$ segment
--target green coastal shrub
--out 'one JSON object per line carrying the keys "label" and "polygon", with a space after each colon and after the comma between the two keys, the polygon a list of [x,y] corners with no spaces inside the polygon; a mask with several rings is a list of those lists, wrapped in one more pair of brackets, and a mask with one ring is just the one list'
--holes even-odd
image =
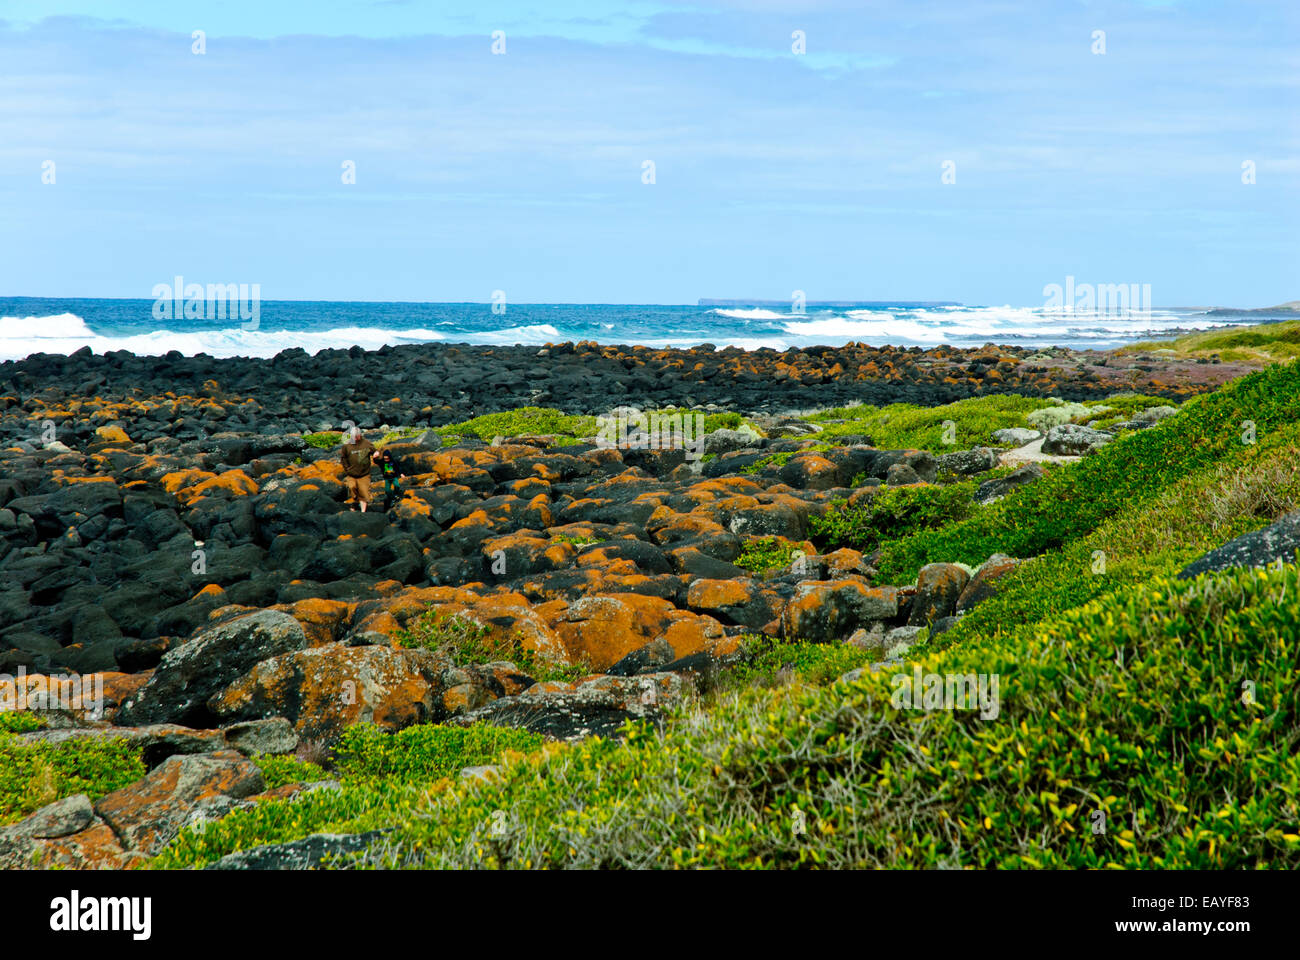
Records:
{"label": "green coastal shrub", "polygon": [[541,735],[524,730],[486,725],[459,727],[418,725],[390,734],[371,724],[359,724],[348,727],[336,748],[337,770],[342,777],[352,780],[395,779],[406,782],[429,782],[455,774],[464,767],[487,763],[506,750],[529,751],[538,749],[542,742]]}
{"label": "green coastal shrub", "polygon": [[973,499],[977,484],[974,480],[950,484],[894,487],[880,486],[868,505],[852,508],[842,503],[833,506],[823,515],[809,517],[809,535],[816,545],[830,549],[848,547],[862,551],[870,551],[883,541],[902,537],[918,531],[940,528],[971,516],[979,509]]}
{"label": "green coastal shrub", "polygon": [[1055,426],[1073,422],[1082,422],[1111,412],[1113,408],[1103,405],[1087,405],[1080,403],[1062,403],[1055,406],[1045,407],[1031,412],[1025,418],[1031,427],[1045,433]]}
{"label": "green coastal shrub", "polygon": [[427,786],[392,781],[358,784],[344,784],[339,788],[321,788],[280,800],[264,800],[249,808],[236,809],[219,820],[206,824],[203,829],[186,828],[156,857],[146,865],[153,869],[202,868],[229,854],[262,846],[298,840],[316,833],[357,833],[386,826],[403,817],[413,816],[425,798]]}
{"label": "green coastal shrub", "polygon": [[[989,443],[993,430],[1011,427],[1024,427],[1026,414],[1044,406],[1045,400],[1010,394],[999,394],[967,399],[935,407],[921,407],[910,404],[893,404],[880,408],[866,405],[828,410],[808,417],[809,421],[821,423],[828,420],[847,420],[843,423],[825,423],[822,433],[811,435],[826,440],[839,435],[865,434],[871,437],[876,447],[883,449],[914,448],[941,454]],[[951,431],[945,426],[949,420],[956,426]]]}
{"label": "green coastal shrub", "polygon": [[1263,362],[1288,361],[1300,355],[1300,320],[1288,320],[1268,323],[1188,334],[1171,341],[1151,341],[1132,344],[1120,350],[1125,353],[1145,353],[1163,351],[1178,357],[1205,357],[1217,355],[1225,362]]}
{"label": "green coastal shrub", "polygon": [[[149,866],[161,869],[202,867],[230,853],[263,845],[288,842],[317,833],[353,833],[392,826],[416,815],[439,780],[455,776],[464,767],[491,764],[508,751],[525,752],[539,750],[543,738],[527,731],[482,725],[467,727],[417,725],[391,735],[368,723],[347,728],[336,750],[336,768],[325,775],[340,780],[340,788],[322,788],[284,799],[259,801],[253,808],[238,809],[199,830],[187,827]],[[269,764],[275,774],[289,770],[289,765]],[[255,758],[261,767],[269,758]],[[300,781],[322,777],[297,777]]]}
{"label": "green coastal shrub", "polygon": [[794,456],[796,451],[785,451],[767,455],[742,468],[740,472],[753,476],[768,467],[784,467]]}
{"label": "green coastal shrub", "polygon": [[421,647],[445,652],[457,664],[483,664],[500,661],[509,661],[527,675],[538,681],[556,680],[570,683],[592,673],[586,662],[574,664],[555,662],[542,658],[524,647],[516,632],[504,637],[493,635],[491,628],[465,615],[445,613],[431,609],[411,620],[393,638],[398,646],[410,648]]}
{"label": "green coastal shrub", "polygon": [[551,534],[551,539],[556,542],[569,544],[580,547],[606,542],[606,538],[595,536],[584,536],[561,534]]}
{"label": "green coastal shrub", "polygon": [[998,594],[975,608],[956,627],[935,639],[932,647],[986,640],[1007,632],[1022,632],[1039,622],[1121,587],[1162,575],[1172,575],[1200,555],[1236,537],[1266,525],[1300,505],[1300,423],[1274,430],[1264,441],[1233,451],[1224,461],[1205,467],[1141,502],[1120,511],[1087,536],[1024,563],[1001,581]]}
{"label": "green coastal shrub", "polygon": [[793,561],[795,550],[793,542],[773,537],[749,538],[743,542],[741,552],[733,564],[754,573],[762,574],[789,566]]}
{"label": "green coastal shrub", "polygon": [[852,670],[880,659],[879,651],[868,651],[850,644],[776,641],[769,637],[757,635],[745,638],[742,644],[746,657],[743,663],[720,673],[714,692],[727,692],[756,687],[772,687],[794,679],[813,684],[826,684]]}
{"label": "green coastal shrub", "polygon": [[322,449],[330,449],[339,445],[342,441],[342,432],[321,432],[319,433],[304,434],[302,438],[305,443],[310,446]]}
{"label": "green coastal shrub", "polygon": [[470,420],[437,428],[435,432],[443,436],[474,436],[489,442],[497,436],[509,438],[525,434],[561,434],[576,437],[590,437],[597,432],[596,418],[591,416],[568,415],[555,408],[524,407],[506,411],[483,415]]}
{"label": "green coastal shrub", "polygon": [[0,712],[0,737],[5,733],[21,733],[34,731],[45,727],[45,720],[36,712],[29,710],[7,710]]}
{"label": "green coastal shrub", "polygon": [[329,774],[316,763],[302,761],[291,755],[276,755],[263,754],[250,757],[262,772],[266,789],[270,790],[292,783],[321,781],[329,778]]}
{"label": "green coastal shrub", "polygon": [[468,617],[456,614],[449,614],[431,609],[412,620],[402,629],[397,632],[394,638],[396,645],[409,648],[444,649],[462,663],[486,663],[496,659],[497,648],[489,644],[487,640],[491,632],[490,628]]}
{"label": "green coastal shrub", "polygon": [[964,520],[938,529],[921,531],[885,544],[879,568],[885,581],[901,584],[912,580],[921,566],[936,561],[957,561],[976,566],[994,552],[1027,558],[1062,546],[1084,536],[1126,506],[1154,496],[1179,479],[1241,451],[1247,445],[1300,420],[1300,367],[1274,366],[1188,401],[1179,413],[1145,430],[1123,436],[1067,469],[1050,471],[1043,479],[1020,488]]}
{"label": "green coastal shrub", "polygon": [[22,743],[12,732],[2,731],[0,735],[0,824],[16,822],[54,801],[80,793],[96,799],[139,780],[146,772],[140,749],[124,739],[95,740],[90,738],[73,740],[58,744]]}
{"label": "green coastal shrub", "polygon": [[[1279,572],[1247,571],[1184,583],[1161,578],[1125,589],[1043,624],[1025,645],[1000,644],[933,657],[918,666],[925,672],[997,675],[998,711],[984,720],[974,710],[912,710],[892,699],[898,684],[889,671],[826,687],[795,685],[738,694],[706,712],[685,711],[660,730],[648,722],[630,726],[626,745],[598,739],[510,764],[496,783],[457,784],[398,826],[384,849],[368,856],[371,865],[444,868],[845,867],[1297,869],[1300,865],[1296,802],[1300,792],[1300,665],[1300,571],[1293,565]],[[504,810],[504,833],[492,829]]]}

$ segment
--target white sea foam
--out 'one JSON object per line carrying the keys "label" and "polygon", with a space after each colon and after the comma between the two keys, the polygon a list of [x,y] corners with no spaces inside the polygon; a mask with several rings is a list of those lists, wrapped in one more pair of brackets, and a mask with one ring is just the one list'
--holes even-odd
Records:
{"label": "white sea foam", "polygon": [[734,319],[756,319],[785,320],[795,314],[788,312],[779,312],[762,308],[748,308],[726,309],[719,308],[712,311],[715,315],[723,316]]}
{"label": "white sea foam", "polygon": [[424,329],[392,330],[364,327],[345,327],[319,331],[281,330],[245,330],[239,327],[184,332],[163,329],[143,334],[106,337],[91,330],[82,319],[70,313],[49,317],[0,317],[0,361],[21,359],[34,353],[68,354],[87,346],[97,354],[118,350],[127,350],[137,355],[160,356],[174,350],[186,355],[202,353],[217,357],[271,357],[287,348],[300,347],[311,353],[326,349],[358,345],[370,351],[388,345],[446,340],[447,334]]}
{"label": "white sea foam", "polygon": [[1049,311],[1043,308],[1003,307],[944,307],[924,309],[856,310],[795,320],[787,317],[782,330],[808,342],[864,341],[874,345],[889,343],[932,344],[992,340],[996,341],[1093,339],[1104,340],[1126,339],[1148,333],[1154,334],[1188,325],[1189,317],[1153,309],[1150,313],[1115,314]]}
{"label": "white sea foam", "polygon": [[527,344],[552,342],[561,337],[559,331],[551,324],[536,324],[505,329],[497,331],[487,331],[454,335],[454,340],[471,343],[512,345],[516,343]]}
{"label": "white sea foam", "polygon": [[94,336],[81,318],[70,313],[39,317],[0,317],[0,341],[23,339],[62,339]]}

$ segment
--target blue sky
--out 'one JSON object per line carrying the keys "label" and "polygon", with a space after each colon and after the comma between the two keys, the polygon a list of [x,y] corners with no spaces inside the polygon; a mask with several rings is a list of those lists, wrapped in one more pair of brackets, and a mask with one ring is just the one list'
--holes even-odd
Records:
{"label": "blue sky", "polygon": [[[153,286],[180,274],[192,281],[260,283],[264,299],[485,300],[501,288],[512,302],[694,302],[698,296],[831,299],[948,299],[974,304],[1038,305],[1048,283],[1150,283],[1156,305],[1265,305],[1300,297],[1300,13],[1295,2],[1000,0],[693,0],[689,2],[421,2],[417,0],[233,0],[179,4],[171,0],[0,0],[0,295],[150,297]],[[205,30],[206,53],[192,54],[192,31]],[[345,160],[356,163],[356,184],[340,182]],[[495,30],[505,31],[506,55],[491,53]],[[805,33],[806,54],[791,52],[793,31]],[[1105,54],[1093,54],[1093,31],[1105,31]],[[1255,164],[1255,184],[1242,184],[1244,161]],[[642,183],[644,161],[655,163],[655,183]],[[55,183],[41,182],[44,162],[54,161]]]}

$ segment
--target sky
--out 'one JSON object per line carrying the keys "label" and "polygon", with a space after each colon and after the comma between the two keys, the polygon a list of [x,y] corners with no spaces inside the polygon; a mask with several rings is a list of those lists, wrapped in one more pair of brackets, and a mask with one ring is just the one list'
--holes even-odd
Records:
{"label": "sky", "polygon": [[0,296],[149,298],[159,282],[260,283],[262,299],[488,301],[498,289],[512,302],[694,303],[698,298],[919,299],[1027,306],[1042,304],[1049,283],[1149,283],[1155,306],[1266,306],[1300,297],[1300,8],[1296,0],[722,0],[459,2],[408,0],[134,0],[0,0]]}

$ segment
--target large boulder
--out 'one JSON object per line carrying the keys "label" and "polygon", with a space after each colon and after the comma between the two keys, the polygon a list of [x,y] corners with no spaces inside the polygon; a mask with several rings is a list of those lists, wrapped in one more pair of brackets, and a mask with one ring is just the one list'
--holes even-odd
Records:
{"label": "large boulder", "polygon": [[354,834],[313,834],[304,838],[279,844],[263,845],[229,854],[205,868],[211,870],[303,870],[319,868],[330,864],[337,858],[345,859],[362,852],[373,842],[383,837],[385,831],[375,830]]}
{"label": "large boulder", "polygon": [[1050,428],[1041,448],[1043,453],[1054,455],[1073,456],[1081,456],[1106,444],[1114,439],[1112,434],[1077,424],[1065,423]]}
{"label": "large boulder", "polygon": [[818,642],[826,642],[844,639],[859,627],[875,621],[891,619],[898,614],[898,590],[893,586],[872,587],[855,580],[807,581],[801,583],[794,596],[786,606],[782,616],[782,626],[785,637]]}
{"label": "large boulder", "polygon": [[908,621],[911,626],[927,626],[935,621],[952,614],[961,595],[970,579],[969,570],[957,564],[947,563],[934,563],[924,566],[918,573],[917,592],[913,600]]}
{"label": "large boulder", "polygon": [[593,671],[600,671],[616,663],[646,643],[661,637],[669,643],[678,657],[697,652],[724,652],[728,640],[720,623],[711,617],[680,610],[668,600],[658,597],[627,593],[615,595],[596,595],[583,597],[570,605],[553,625],[567,652],[568,661],[589,663]]}
{"label": "large boulder", "polygon": [[983,482],[977,489],[974,498],[979,504],[989,504],[1007,495],[1018,487],[1041,479],[1044,474],[1042,467],[1035,463],[1027,463],[1015,470],[1009,475]]}
{"label": "large boulder", "polygon": [[77,794],[54,802],[42,808],[21,821],[9,826],[0,827],[0,847],[21,839],[49,839],[62,837],[77,833],[90,826],[95,816],[89,797],[84,794]]}
{"label": "large boulder", "polygon": [[1017,447],[1026,445],[1040,438],[1042,435],[1038,430],[1025,428],[1003,428],[993,432],[991,436],[992,441],[1000,445],[1007,445]]}
{"label": "large boulder", "polygon": [[1296,562],[1296,553],[1300,548],[1300,510],[1284,516],[1268,527],[1244,534],[1206,553],[1183,568],[1177,575],[1179,579],[1190,579],[1203,573],[1241,567],[1263,567],[1279,561],[1288,564]]}
{"label": "large boulder", "polygon": [[202,630],[181,645],[168,650],[147,683],[123,704],[115,718],[118,725],[135,725],[155,723],[179,723],[191,726],[213,726],[213,718],[207,707],[208,699],[264,660],[308,647],[308,639],[301,625],[290,615],[276,610],[259,610]]}
{"label": "large boulder", "polygon": [[723,621],[758,629],[773,619],[775,612],[772,594],[764,592],[753,579],[707,579],[701,578],[693,581],[688,588],[687,604],[692,610],[715,617]]}
{"label": "large boulder", "polygon": [[236,807],[239,801],[265,790],[264,779],[258,767],[235,751],[225,750],[209,754],[172,757],[137,782],[103,797],[94,804],[95,812],[110,826],[125,848],[151,857],[160,851],[186,826],[197,821],[218,818]]}
{"label": "large boulder", "polygon": [[576,741],[592,736],[614,737],[627,720],[656,715],[667,705],[682,700],[690,691],[689,681],[677,673],[661,672],[626,677],[607,675],[593,676],[576,684],[540,683],[517,695],[499,699],[455,719],[454,723],[466,725],[482,722],[527,729],[556,740]]}
{"label": "large boulder", "polygon": [[742,449],[748,447],[761,445],[762,439],[756,431],[746,425],[739,430],[720,429],[706,435],[704,441],[704,454],[720,454]]}
{"label": "large boulder", "polygon": [[970,450],[958,451],[940,456],[938,460],[940,469],[960,476],[968,476],[988,471],[998,466],[998,456],[996,451],[987,447],[976,447]]}
{"label": "large boulder", "polygon": [[347,725],[367,721],[389,730],[443,718],[439,700],[446,660],[424,649],[396,649],[384,646],[350,646],[334,643],[288,653],[263,661],[211,697],[208,706],[212,714],[226,723],[280,717],[288,719],[299,738],[335,741]]}
{"label": "large boulder", "polygon": [[1000,588],[1002,579],[1016,569],[1022,561],[996,553],[977,569],[958,598],[954,612],[958,615],[964,614],[980,603],[996,595]]}

